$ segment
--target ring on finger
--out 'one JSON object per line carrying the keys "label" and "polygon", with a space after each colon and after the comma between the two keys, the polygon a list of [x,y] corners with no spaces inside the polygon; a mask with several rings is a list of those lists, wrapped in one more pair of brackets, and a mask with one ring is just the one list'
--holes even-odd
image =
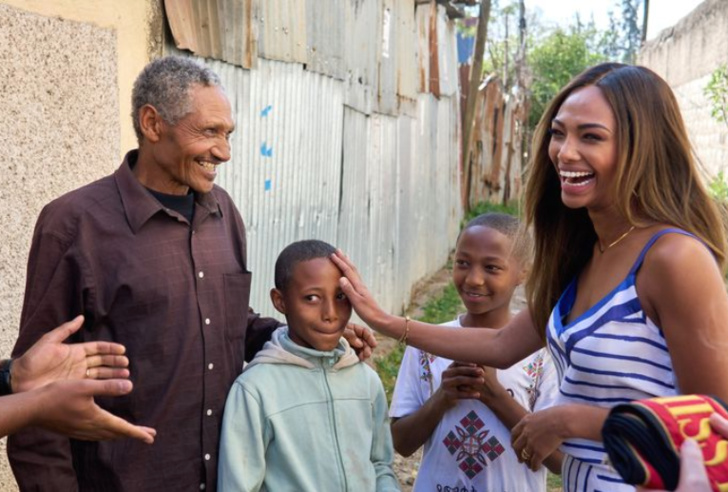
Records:
{"label": "ring on finger", "polygon": [[528,461],[529,460],[531,456],[529,452],[525,449],[523,449],[521,453],[521,457],[524,461]]}
{"label": "ring on finger", "polygon": [[85,376],[86,374],[86,378],[90,378],[91,377],[90,374],[90,370],[88,367],[86,370]]}

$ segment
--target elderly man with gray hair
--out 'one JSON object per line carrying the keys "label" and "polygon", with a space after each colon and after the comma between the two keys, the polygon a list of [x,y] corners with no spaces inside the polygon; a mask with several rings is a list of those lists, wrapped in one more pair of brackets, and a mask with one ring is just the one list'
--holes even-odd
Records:
{"label": "elderly man with gray hair", "polygon": [[8,451],[13,471],[22,490],[92,491],[215,490],[221,418],[228,390],[242,369],[244,357],[249,360],[279,324],[275,319],[261,318],[248,307],[251,275],[247,267],[245,230],[242,219],[228,194],[214,183],[218,167],[231,158],[229,138],[235,127],[230,104],[216,74],[189,58],[169,57],[151,62],[138,77],[133,90],[133,120],[140,147],[128,153],[117,172],[56,199],[43,209],[36,225],[28,263],[28,275],[19,337],[13,353],[22,354],[51,327],[82,313],[86,321],[76,336],[77,341],[107,340],[123,344],[127,349],[134,392],[117,398],[98,398],[99,405],[117,416],[158,430],[153,447],[134,440],[94,443],[64,438],[40,429],[20,432],[9,439]]}

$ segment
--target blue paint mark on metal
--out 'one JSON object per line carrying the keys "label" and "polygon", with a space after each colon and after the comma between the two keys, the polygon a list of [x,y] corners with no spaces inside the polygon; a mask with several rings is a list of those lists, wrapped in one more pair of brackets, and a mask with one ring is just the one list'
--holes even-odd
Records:
{"label": "blue paint mark on metal", "polygon": [[271,179],[266,179],[264,185],[264,191],[270,191],[272,186],[272,182]]}
{"label": "blue paint mark on metal", "polygon": [[264,157],[272,157],[273,155],[273,150],[272,146],[268,147],[266,142],[263,142],[260,147],[261,155]]}
{"label": "blue paint mark on metal", "polygon": [[267,105],[261,112],[261,117],[266,117],[272,111],[273,107],[272,105]]}

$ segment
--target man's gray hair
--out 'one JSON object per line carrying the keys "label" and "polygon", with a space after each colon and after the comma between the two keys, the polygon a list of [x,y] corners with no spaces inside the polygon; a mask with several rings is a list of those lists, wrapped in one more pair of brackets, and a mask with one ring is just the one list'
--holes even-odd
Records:
{"label": "man's gray hair", "polygon": [[146,66],[135,81],[132,94],[132,119],[138,141],[142,142],[142,135],[139,119],[139,111],[143,106],[148,104],[154,107],[165,121],[171,125],[175,125],[186,115],[190,112],[189,89],[195,85],[221,87],[221,82],[217,74],[205,66],[190,58],[178,56],[168,56],[153,61]]}

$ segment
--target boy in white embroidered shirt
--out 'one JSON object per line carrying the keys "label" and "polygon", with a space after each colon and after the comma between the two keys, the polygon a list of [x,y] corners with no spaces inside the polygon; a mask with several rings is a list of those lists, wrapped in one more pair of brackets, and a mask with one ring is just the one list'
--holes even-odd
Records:
{"label": "boy in white embroidered shirt", "polygon": [[[462,492],[521,492],[546,490],[546,469],[532,472],[525,464],[520,464],[510,444],[510,429],[528,412],[549,406],[557,391],[555,370],[547,352],[543,349],[505,370],[460,363],[434,356],[413,347],[407,347],[396,383],[390,412],[395,450],[407,457],[424,444],[424,455],[414,487],[415,492],[442,490]],[[446,326],[501,329],[511,317],[510,304],[514,290],[524,280],[528,269],[529,239],[516,218],[507,214],[487,213],[472,219],[461,232],[457,242],[452,281],[468,311]],[[561,457],[557,450],[545,463],[554,473],[560,473]]]}

